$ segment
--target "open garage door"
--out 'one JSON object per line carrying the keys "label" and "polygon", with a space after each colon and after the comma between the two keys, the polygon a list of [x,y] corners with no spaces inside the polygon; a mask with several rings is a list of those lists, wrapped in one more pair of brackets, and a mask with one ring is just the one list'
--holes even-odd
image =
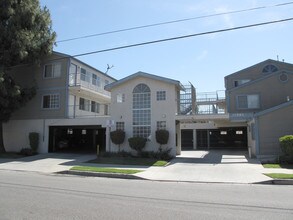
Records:
{"label": "open garage door", "polygon": [[229,127],[227,128],[216,129],[212,129],[206,130],[208,129],[197,130],[196,135],[197,133],[197,148],[200,149],[240,149],[242,150],[247,149],[247,128],[245,127]]}
{"label": "open garage door", "polygon": [[106,129],[99,126],[50,126],[49,131],[49,152],[57,152],[80,153],[96,153],[98,147],[100,152],[105,151],[106,139]]}

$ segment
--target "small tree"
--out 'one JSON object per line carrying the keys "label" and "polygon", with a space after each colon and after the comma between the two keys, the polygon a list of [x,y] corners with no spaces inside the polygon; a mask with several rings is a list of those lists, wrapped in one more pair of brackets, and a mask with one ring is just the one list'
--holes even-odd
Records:
{"label": "small tree", "polygon": [[141,155],[141,152],[142,150],[145,146],[147,139],[142,137],[133,137],[128,139],[129,145],[131,148],[137,151],[138,155]]}
{"label": "small tree", "polygon": [[34,152],[36,153],[38,148],[39,142],[39,133],[35,132],[30,132],[29,135],[30,146],[33,151]]}
{"label": "small tree", "polygon": [[160,146],[159,150],[161,153],[162,149],[162,145],[167,144],[168,142],[169,136],[169,132],[166,130],[160,129],[156,131],[156,140],[158,144],[159,142]]}
{"label": "small tree", "polygon": [[119,130],[112,131],[110,132],[110,136],[111,140],[114,144],[118,145],[119,149],[119,153],[120,151],[120,145],[124,142],[125,138],[125,132],[123,130],[117,129]]}
{"label": "small tree", "polygon": [[13,78],[9,71],[9,70],[15,66],[22,64],[39,63],[42,58],[50,54],[51,54],[55,40],[56,34],[52,29],[52,24],[49,11],[46,7],[41,8],[39,0],[1,0],[0,7],[0,153],[6,152],[3,142],[3,123],[9,121],[10,118],[13,112],[18,109],[31,99],[36,93],[34,88],[21,88]]}

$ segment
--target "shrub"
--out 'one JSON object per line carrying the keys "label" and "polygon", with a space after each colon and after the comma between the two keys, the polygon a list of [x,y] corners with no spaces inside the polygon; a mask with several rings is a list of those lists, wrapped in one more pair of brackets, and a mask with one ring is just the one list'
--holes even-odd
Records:
{"label": "shrub", "polygon": [[133,156],[130,154],[132,153],[127,152],[122,150],[123,151],[117,152],[100,152],[102,153],[98,156],[105,157],[126,157],[124,158],[129,157]]}
{"label": "shrub", "polygon": [[281,149],[284,154],[287,159],[288,157],[288,160],[292,161],[293,159],[293,135],[286,135],[280,138],[279,139]]}
{"label": "shrub", "polygon": [[170,160],[174,157],[170,155],[170,153],[171,149],[169,147],[168,149],[160,151],[145,151],[141,152],[141,157],[144,158],[151,158],[156,159],[169,161]]}
{"label": "shrub", "polygon": [[119,146],[119,153],[120,151],[120,145],[124,142],[125,136],[125,132],[123,130],[119,130],[120,129],[110,132],[110,137],[112,142],[117,145]]}
{"label": "shrub", "polygon": [[142,137],[133,137],[128,139],[129,145],[131,148],[137,151],[140,156],[142,150],[145,146],[147,139]]}
{"label": "shrub", "polygon": [[160,146],[159,150],[162,151],[162,145],[167,144],[168,142],[169,136],[169,132],[166,130],[164,130],[160,129],[162,130],[157,130],[156,133],[156,140],[158,144],[159,142]]}
{"label": "shrub", "polygon": [[30,156],[34,155],[34,151],[30,148],[22,148],[20,152],[20,154],[26,156]]}
{"label": "shrub", "polygon": [[38,147],[39,143],[39,134],[35,132],[30,132],[29,135],[29,140],[31,149],[35,152],[37,152]]}

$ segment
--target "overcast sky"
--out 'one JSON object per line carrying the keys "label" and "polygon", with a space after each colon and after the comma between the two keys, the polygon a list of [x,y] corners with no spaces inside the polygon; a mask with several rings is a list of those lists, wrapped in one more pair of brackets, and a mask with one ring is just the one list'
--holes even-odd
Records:
{"label": "overcast sky", "polygon": [[[72,55],[138,43],[216,30],[293,17],[293,4],[275,7],[273,5],[291,2],[287,0],[246,0],[240,1],[228,0],[86,0],[40,0],[41,4],[47,6],[50,10],[53,23],[53,28],[57,33],[57,41],[88,35],[181,19],[190,18],[253,8],[261,6],[270,6],[263,9],[196,19],[187,21],[128,31],[71,41],[61,42],[54,48],[56,51]],[[189,80],[200,92],[206,92],[224,89],[224,76],[245,68],[267,59],[274,59],[285,60],[285,62],[293,63],[293,21],[245,29],[213,34],[142,46],[79,57],[79,59],[100,70],[106,72],[107,64],[115,66],[107,73],[118,80],[136,72],[140,71],[180,80],[182,84],[187,84]]]}

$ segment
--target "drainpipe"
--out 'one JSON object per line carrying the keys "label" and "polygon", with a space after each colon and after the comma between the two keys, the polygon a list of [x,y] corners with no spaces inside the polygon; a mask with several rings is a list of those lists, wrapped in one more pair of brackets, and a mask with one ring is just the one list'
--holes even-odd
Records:
{"label": "drainpipe", "polygon": [[257,158],[260,154],[260,150],[259,135],[259,121],[257,117],[255,117],[255,130],[254,128],[255,135],[256,151],[256,156]]}

